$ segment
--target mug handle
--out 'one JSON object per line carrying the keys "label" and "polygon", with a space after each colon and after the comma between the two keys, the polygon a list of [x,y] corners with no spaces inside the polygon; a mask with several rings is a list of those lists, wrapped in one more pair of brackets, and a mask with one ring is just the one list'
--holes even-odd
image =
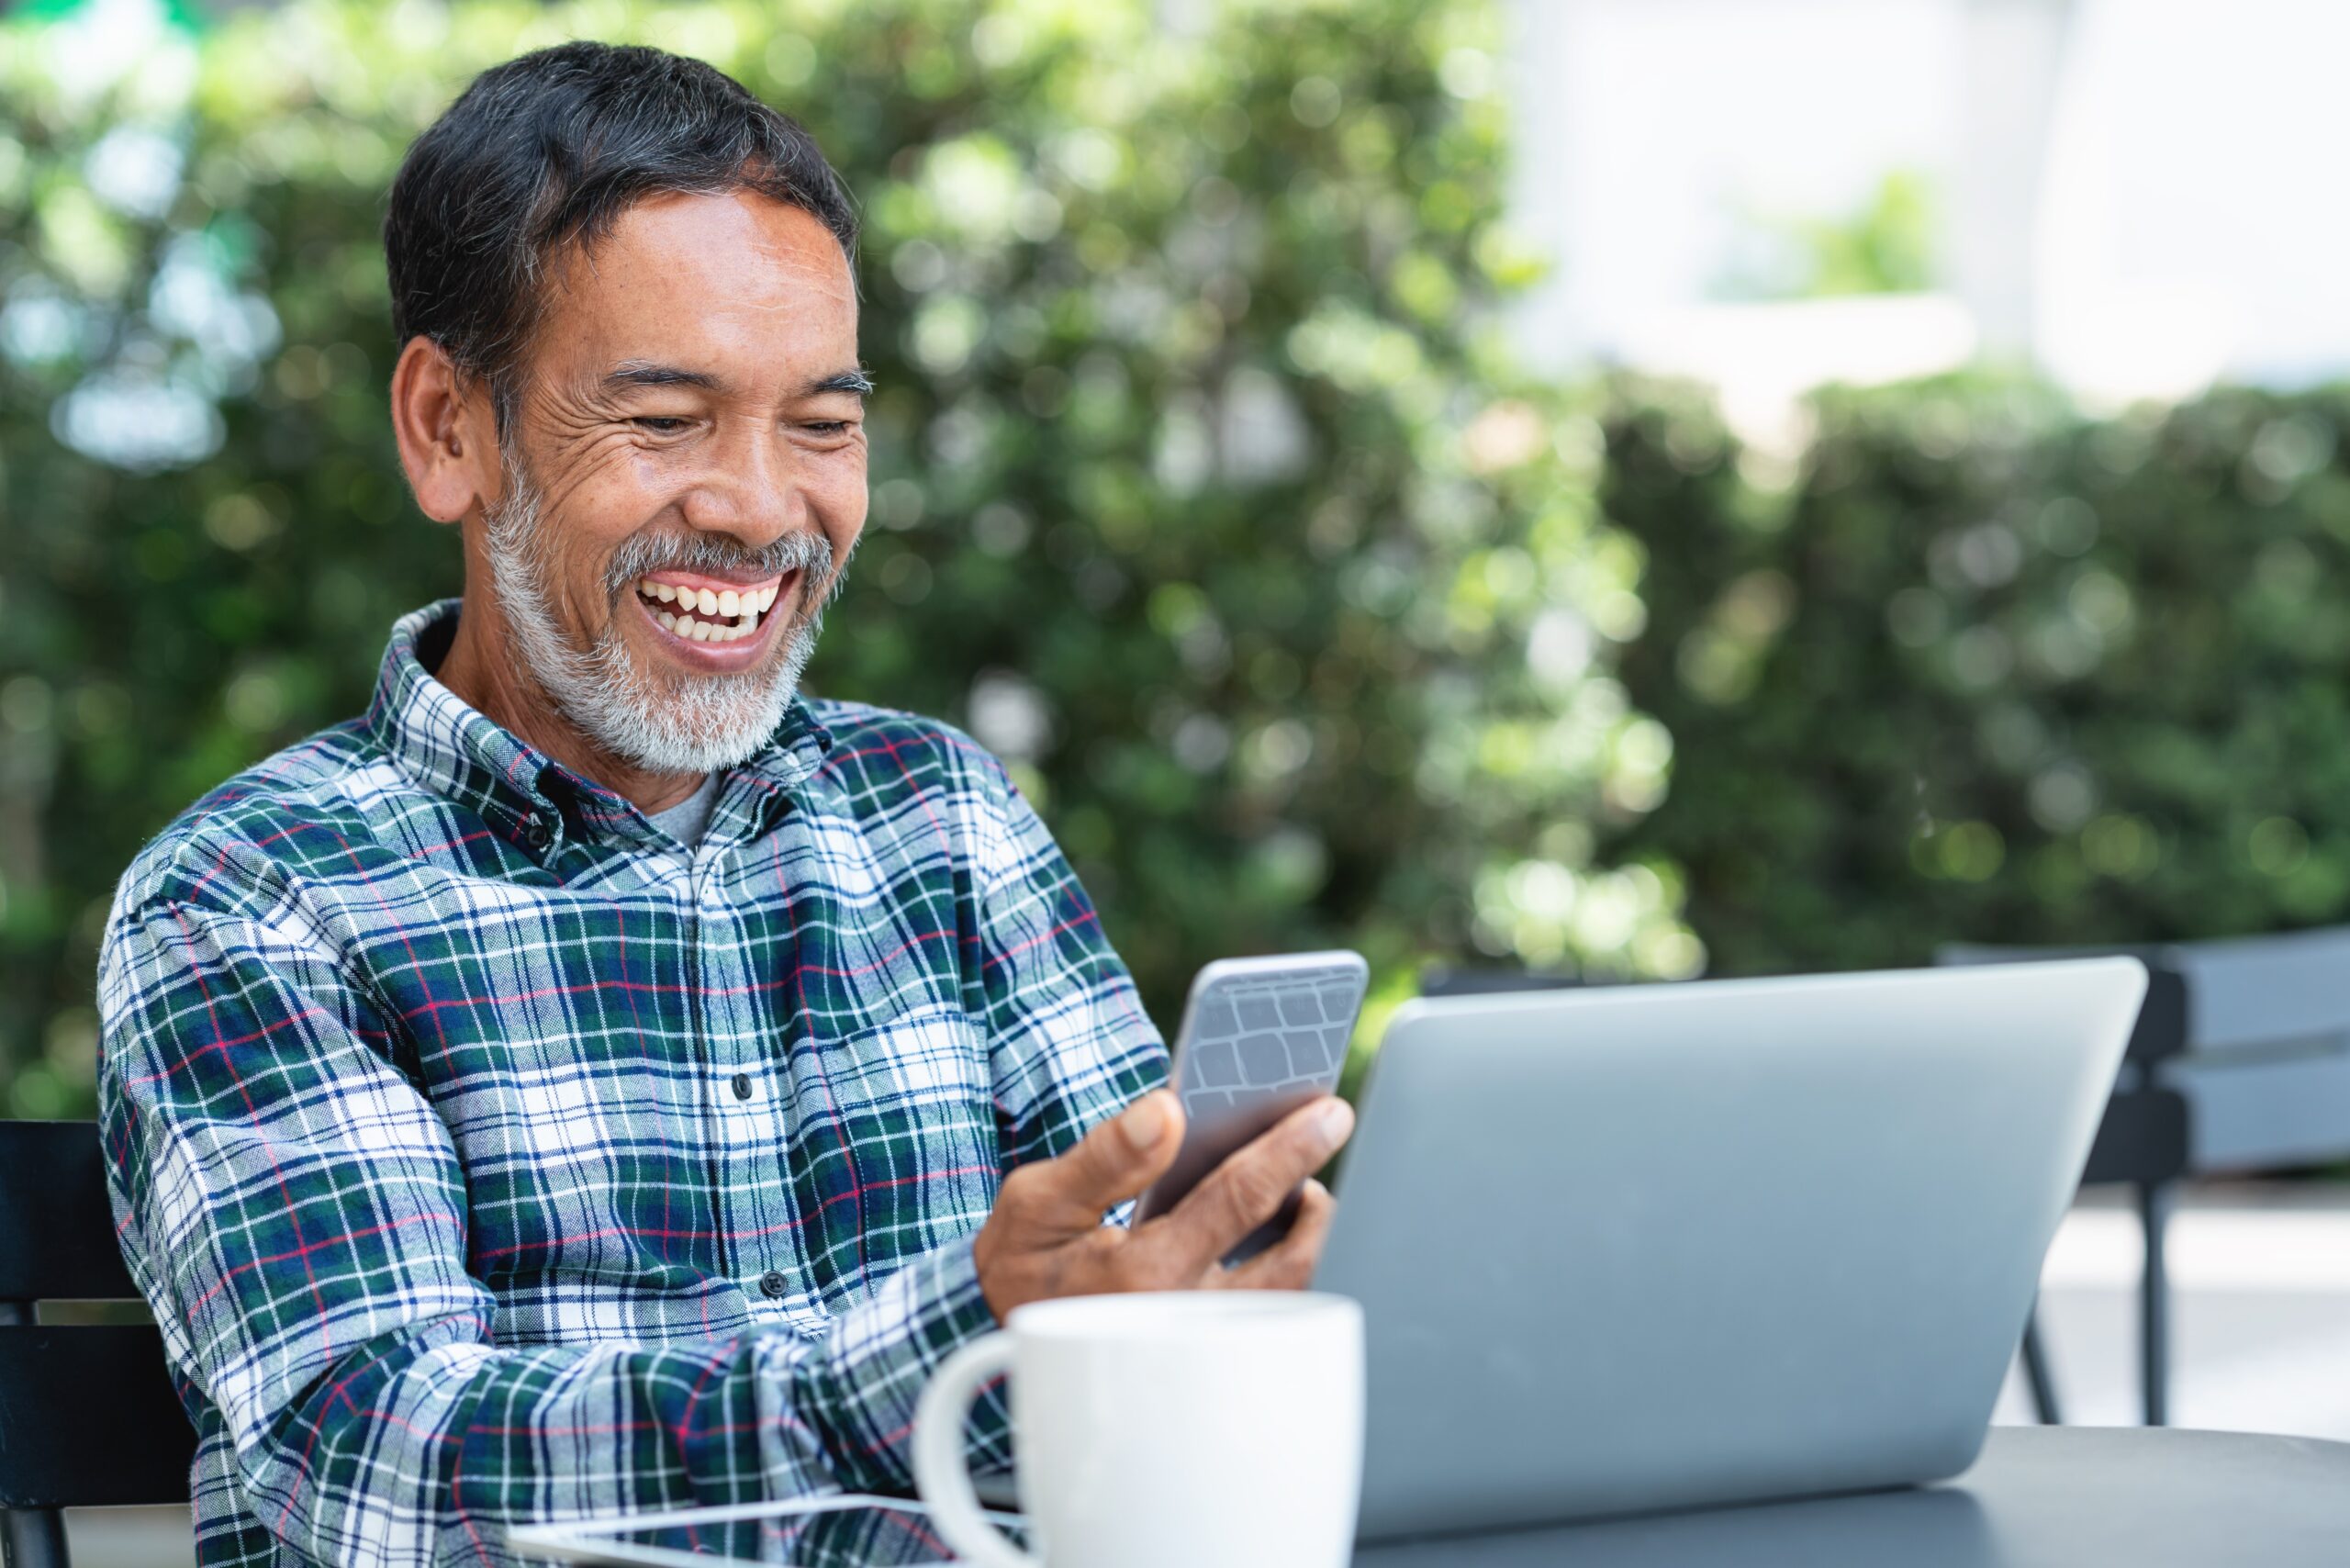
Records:
{"label": "mug handle", "polygon": [[979,1568],[1044,1568],[1043,1560],[1017,1550],[990,1524],[980,1507],[966,1465],[962,1427],[982,1385],[1010,1368],[1013,1343],[1012,1335],[997,1330],[979,1338],[946,1361],[929,1382],[918,1402],[912,1444],[912,1465],[917,1491],[942,1535],[957,1555]]}

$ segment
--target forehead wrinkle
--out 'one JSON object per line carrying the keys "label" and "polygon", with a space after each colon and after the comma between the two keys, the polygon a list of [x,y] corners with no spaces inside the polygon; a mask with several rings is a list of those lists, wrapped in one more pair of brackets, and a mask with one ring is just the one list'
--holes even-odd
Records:
{"label": "forehead wrinkle", "polygon": [[854,289],[844,287],[839,270],[808,263],[804,259],[778,256],[768,253],[778,272],[789,272],[799,287],[781,285],[778,279],[739,279],[724,288],[723,308],[761,314],[788,314],[805,308],[811,295],[828,303],[846,303],[854,313],[856,304]]}
{"label": "forehead wrinkle", "polygon": [[[697,386],[725,396],[733,380],[705,367],[749,353],[744,365],[771,364],[779,349],[787,359],[855,368],[857,298],[853,271],[828,230],[801,234],[733,221],[757,208],[742,202],[732,214],[688,203],[674,228],[657,205],[624,213],[598,242],[566,246],[557,284],[565,305],[570,374],[562,377],[572,398],[597,406],[638,386]],[[632,322],[638,327],[666,322],[665,342],[612,342]],[[691,368],[688,375],[656,379],[630,374],[643,367]],[[809,375],[802,383],[812,389],[830,377]],[[789,343],[769,341],[781,330]],[[733,244],[697,243],[724,238]]]}
{"label": "forehead wrinkle", "polygon": [[[794,296],[816,295],[826,300],[856,303],[855,281],[845,259],[827,234],[824,244],[799,243],[789,237],[765,231],[729,237],[731,244],[688,247],[677,258],[659,257],[646,284],[670,293],[718,294],[737,308],[764,311],[788,309],[800,301]],[[645,249],[655,255],[629,258],[632,265],[654,260],[665,247],[648,234]]]}
{"label": "forehead wrinkle", "polygon": [[[673,298],[691,293],[697,306],[688,316],[698,341],[706,351],[720,353],[748,351],[767,359],[774,351],[766,339],[782,332],[799,353],[855,362],[856,307],[854,295],[841,290],[837,279],[816,280],[813,269],[797,262],[787,263],[799,287],[770,278],[707,279],[698,292],[677,286],[678,280],[664,278],[661,287],[677,289]],[[832,348],[820,346],[835,336],[826,306],[845,305],[845,341]]]}

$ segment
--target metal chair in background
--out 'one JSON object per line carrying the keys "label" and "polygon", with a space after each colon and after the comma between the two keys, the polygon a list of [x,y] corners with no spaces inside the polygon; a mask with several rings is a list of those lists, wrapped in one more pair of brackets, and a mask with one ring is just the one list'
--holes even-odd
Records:
{"label": "metal chair in background", "polygon": [[[2164,1246],[2173,1184],[2188,1171],[2190,1113],[2187,1099],[2176,1089],[2143,1082],[2117,1090],[2105,1113],[2081,1184],[2126,1183],[2132,1187],[2146,1246],[2139,1293],[2141,1389],[2145,1425],[2165,1426],[2168,1419],[2169,1311]],[[2038,1418],[2047,1425],[2062,1424],[2062,1406],[2035,1309],[2026,1327],[2020,1353]],[[2149,1040],[2148,1018],[2155,1001],[2150,993],[2148,1013],[2143,1013],[2124,1063],[2142,1062],[2141,1044]],[[2160,1040],[2163,1025],[2158,1019],[2151,1037]]]}
{"label": "metal chair in background", "polygon": [[2142,1394],[2148,1425],[2163,1425],[2168,1419],[2168,1291],[2165,1240],[2176,1181],[2184,1175],[2279,1170],[2350,1157],[2350,926],[2273,935],[2144,946],[2053,948],[1951,946],[1938,956],[1945,963],[2005,962],[2126,952],[2141,958],[2151,971],[2148,998],[2085,1182],[2127,1182],[2134,1191],[2147,1251],[2140,1292]]}
{"label": "metal chair in background", "polygon": [[171,1384],[159,1332],[151,1326],[48,1325],[38,1321],[39,1302],[133,1300],[138,1296],[118,1252],[97,1129],[90,1123],[0,1122],[0,1537],[8,1568],[68,1568],[63,1508],[186,1503],[196,1434]]}

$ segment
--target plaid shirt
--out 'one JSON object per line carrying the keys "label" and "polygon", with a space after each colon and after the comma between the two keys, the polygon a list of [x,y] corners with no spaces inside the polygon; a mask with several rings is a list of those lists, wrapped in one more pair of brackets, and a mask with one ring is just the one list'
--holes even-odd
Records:
{"label": "plaid shirt", "polygon": [[[947,726],[863,705],[806,701],[723,786],[702,843],[683,848],[630,803],[526,746],[428,675],[455,622],[446,601],[397,622],[368,713],[290,748],[211,793],[143,851],[119,884],[102,953],[102,1122],[124,1255],[155,1312],[200,1443],[193,1485],[204,1562],[386,1564],[500,1558],[500,1526],[520,1519],[909,1485],[907,1430],[919,1390],[941,1359],[990,1327],[970,1247],[1007,1168],[1056,1154],[1166,1073],[1164,1051],[1085,895],[1045,829],[991,756]],[[1005,1412],[985,1401],[973,1433],[978,1462],[1006,1458]]]}

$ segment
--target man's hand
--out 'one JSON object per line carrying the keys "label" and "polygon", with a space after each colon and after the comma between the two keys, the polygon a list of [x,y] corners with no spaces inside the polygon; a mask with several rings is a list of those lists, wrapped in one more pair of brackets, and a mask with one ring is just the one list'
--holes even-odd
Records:
{"label": "man's hand", "polygon": [[[1069,1295],[1188,1288],[1301,1289],[1309,1282],[1336,1204],[1327,1190],[1309,1177],[1346,1141],[1354,1121],[1346,1103],[1327,1096],[1302,1107],[1224,1161],[1172,1210],[1130,1229],[1102,1226],[1103,1212],[1141,1193],[1174,1159],[1181,1143],[1184,1119],[1175,1096],[1160,1089],[1146,1094],[1059,1158],[1018,1168],[1008,1176],[973,1247],[982,1291],[999,1322],[1026,1302]],[[1293,1226],[1278,1244],[1228,1271],[1219,1260],[1275,1213],[1302,1180],[1306,1184]]]}

